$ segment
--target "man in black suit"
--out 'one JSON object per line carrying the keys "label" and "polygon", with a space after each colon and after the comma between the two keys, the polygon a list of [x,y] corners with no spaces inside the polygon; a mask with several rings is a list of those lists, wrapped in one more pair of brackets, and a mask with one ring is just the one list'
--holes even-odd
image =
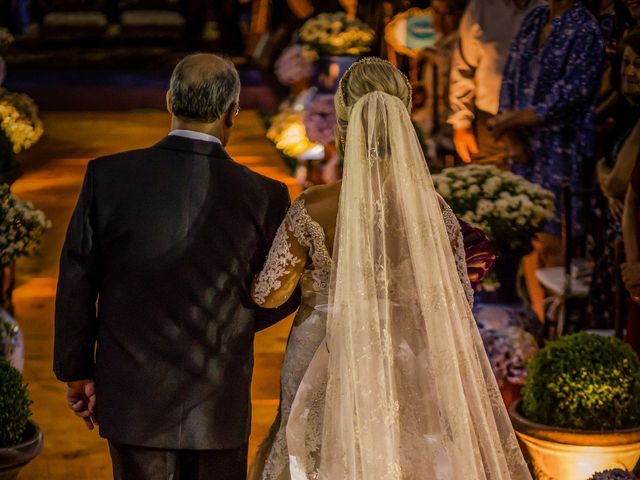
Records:
{"label": "man in black suit", "polygon": [[224,150],[239,109],[239,76],[232,64],[214,55],[200,54],[184,58],[174,70],[166,102],[172,117],[172,132],[153,147],[91,160],[62,252],[56,306],[54,369],[58,379],[68,383],[68,403],[91,429],[98,419],[102,436],[108,439],[116,480],[238,480],[246,477],[247,445],[250,427],[250,386],[252,373],[254,334],[296,310],[299,296],[279,310],[260,310],[249,299],[253,275],[259,271],[290,202],[286,186],[255,173],[233,161]]}

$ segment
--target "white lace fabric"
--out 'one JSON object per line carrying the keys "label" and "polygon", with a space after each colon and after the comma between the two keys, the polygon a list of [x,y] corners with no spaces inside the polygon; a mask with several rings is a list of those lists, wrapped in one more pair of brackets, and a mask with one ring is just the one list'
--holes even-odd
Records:
{"label": "white lace fabric", "polygon": [[325,342],[319,346],[297,390],[288,421],[286,434],[291,479],[405,480],[422,479],[455,480],[531,480],[494,378],[470,308],[470,288],[466,272],[461,234],[451,212],[442,210],[407,111],[401,100],[378,91],[361,98],[351,110],[346,142],[345,163],[331,273]]}
{"label": "white lace fabric", "polygon": [[[312,357],[325,338],[326,326],[326,312],[321,309],[314,309],[317,302],[326,303],[327,299],[332,261],[327,249],[324,230],[307,212],[304,194],[294,202],[279,230],[264,266],[254,286],[254,300],[263,305],[277,306],[288,298],[299,279],[303,289],[303,295],[309,308],[304,308],[299,311],[290,336],[281,371],[281,398],[278,414],[269,434],[261,446],[250,475],[251,480],[277,480],[289,478],[289,455],[286,442],[286,429],[292,404]],[[457,269],[461,283],[465,286],[469,301],[473,302],[473,292],[467,276],[464,246],[458,221],[451,209],[442,201],[441,206],[450,244],[454,249]],[[318,411],[323,404],[324,389],[319,389],[313,411]],[[320,439],[321,421],[314,421],[313,438]],[[412,298],[407,298],[402,301],[410,302]]]}
{"label": "white lace fabric", "polygon": [[[321,309],[314,309],[317,302],[326,303],[332,264],[331,257],[326,247],[325,231],[307,212],[304,194],[294,202],[279,230],[264,266],[254,286],[254,300],[263,305],[277,306],[288,298],[299,278],[307,308],[302,308],[298,314],[290,336],[281,371],[281,398],[278,414],[269,434],[262,444],[250,474],[251,480],[277,480],[289,478],[289,457],[286,441],[286,428],[293,401],[313,355],[325,338],[326,328],[326,312]],[[450,208],[443,201],[441,205],[450,243],[454,248],[460,280],[470,292],[470,302],[473,294],[466,272],[465,254],[459,223]],[[318,397],[316,410],[322,403],[324,398]],[[313,422],[317,427],[321,427],[321,422]],[[315,438],[320,438],[320,434],[316,431]]]}
{"label": "white lace fabric", "polygon": [[301,196],[294,202],[278,230],[263,269],[258,275],[254,284],[252,293],[253,299],[258,305],[269,308],[281,306],[291,294],[302,276],[306,274],[312,277],[313,283],[312,287],[313,291],[327,294],[331,265],[331,258],[326,248],[324,232],[321,226],[310,217],[306,210],[304,198]]}

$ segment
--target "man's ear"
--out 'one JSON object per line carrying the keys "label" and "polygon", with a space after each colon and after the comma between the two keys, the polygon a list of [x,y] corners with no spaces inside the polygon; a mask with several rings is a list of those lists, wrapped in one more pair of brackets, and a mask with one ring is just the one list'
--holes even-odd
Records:
{"label": "man's ear", "polygon": [[225,114],[224,121],[224,123],[225,127],[230,128],[234,125],[235,118],[237,114],[239,105],[238,106],[238,102],[233,102],[230,106]]}
{"label": "man's ear", "polygon": [[170,100],[170,92],[168,91],[167,90],[165,98],[166,100],[166,107],[168,112],[172,115],[173,115],[173,113]]}

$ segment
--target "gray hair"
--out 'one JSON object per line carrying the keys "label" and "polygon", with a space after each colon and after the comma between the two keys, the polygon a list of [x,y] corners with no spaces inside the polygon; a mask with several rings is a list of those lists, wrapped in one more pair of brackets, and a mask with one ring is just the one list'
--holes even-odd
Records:
{"label": "gray hair", "polygon": [[173,114],[182,120],[206,123],[211,123],[220,118],[238,98],[240,91],[240,80],[239,75],[232,62],[212,54],[194,54],[186,57],[180,61],[173,71],[171,78],[169,92],[169,101]]}

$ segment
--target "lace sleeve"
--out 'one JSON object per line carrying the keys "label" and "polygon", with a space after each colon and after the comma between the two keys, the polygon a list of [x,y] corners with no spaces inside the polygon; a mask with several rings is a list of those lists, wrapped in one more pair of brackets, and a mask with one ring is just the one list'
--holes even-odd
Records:
{"label": "lace sleeve", "polygon": [[445,224],[452,247],[454,253],[457,271],[465,292],[470,307],[473,307],[474,301],[474,292],[468,274],[465,249],[462,232],[457,218],[450,207],[443,202],[441,202]]}
{"label": "lace sleeve", "polygon": [[297,200],[290,209],[278,230],[262,271],[255,278],[252,290],[252,298],[260,306],[266,308],[276,308],[284,304],[294,291],[303,272],[308,259],[308,248],[304,239],[306,237],[304,224],[301,220],[301,211],[304,207],[302,200]]}

